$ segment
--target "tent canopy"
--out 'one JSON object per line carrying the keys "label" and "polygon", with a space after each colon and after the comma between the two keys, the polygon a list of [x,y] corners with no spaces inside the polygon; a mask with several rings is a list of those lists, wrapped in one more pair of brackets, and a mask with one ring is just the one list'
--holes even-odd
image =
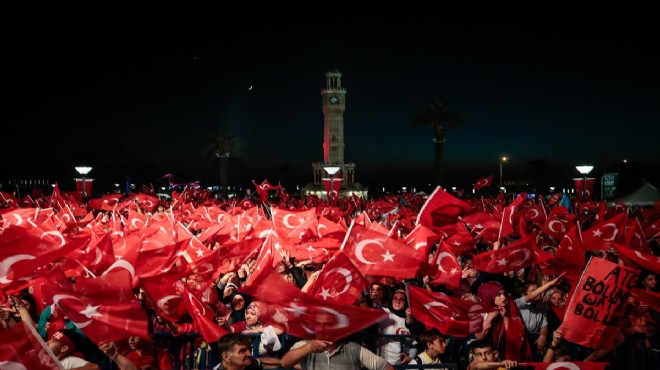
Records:
{"label": "tent canopy", "polygon": [[647,182],[642,185],[639,189],[632,193],[624,197],[617,199],[616,201],[624,203],[628,205],[651,206],[657,203],[660,203],[660,191],[654,186]]}

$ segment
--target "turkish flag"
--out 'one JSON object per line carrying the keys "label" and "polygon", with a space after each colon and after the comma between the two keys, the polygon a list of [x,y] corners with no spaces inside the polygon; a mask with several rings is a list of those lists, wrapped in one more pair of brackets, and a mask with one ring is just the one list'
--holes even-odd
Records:
{"label": "turkish flag", "polygon": [[583,245],[585,250],[607,250],[612,242],[619,243],[624,243],[624,234],[627,223],[628,217],[626,212],[620,212],[605,220],[596,222],[587,229],[582,232]]}
{"label": "turkish flag", "polygon": [[271,209],[273,226],[275,230],[279,235],[299,241],[301,241],[301,236],[307,233],[313,236],[317,236],[318,222],[315,209],[304,210],[300,211],[295,211],[273,207]]}
{"label": "turkish flag", "polygon": [[420,257],[416,250],[399,241],[375,231],[353,224],[350,229],[342,247],[342,249],[364,276],[368,275],[387,276],[402,278],[415,278],[423,263],[428,263],[427,257]]}
{"label": "turkish flag", "polygon": [[631,288],[631,295],[636,297],[640,302],[647,305],[656,311],[660,311],[660,293],[654,292],[646,289],[636,288]]}
{"label": "turkish flag", "polygon": [[108,194],[110,195],[105,195],[101,197],[88,200],[87,205],[90,209],[91,208],[102,211],[113,211],[119,204],[120,200],[123,196],[120,194]]}
{"label": "turkish flag", "polygon": [[180,279],[186,275],[177,272],[169,271],[148,278],[140,279],[140,283],[147,294],[150,304],[160,316],[171,322],[177,322],[187,312],[187,308],[184,302],[185,298],[182,294],[182,286]]}
{"label": "turkish flag", "polygon": [[2,201],[7,208],[20,208],[20,200],[13,195],[5,192],[0,191],[0,201]]}
{"label": "turkish flag", "polygon": [[67,255],[73,251],[81,248],[88,241],[84,239],[73,239],[63,246],[58,248],[42,249],[42,239],[29,233],[26,229],[16,226],[11,226],[4,229],[0,236],[0,249],[3,253],[0,257],[0,289],[9,285],[14,281],[30,275],[47,264]]}
{"label": "turkish flag", "polygon": [[454,253],[443,243],[441,243],[435,253],[433,259],[432,265],[437,266],[437,273],[433,276],[433,280],[428,283],[432,285],[446,285],[457,288],[459,287],[462,273],[462,269]]}
{"label": "turkish flag", "polygon": [[53,302],[65,313],[69,320],[96,344],[100,345],[106,342],[124,339],[134,335],[148,338],[148,320],[147,315],[140,302],[131,290],[131,278],[128,273],[121,271],[96,278],[86,279],[77,279],[76,288],[61,288],[50,285],[43,286],[44,296],[52,298]]}
{"label": "turkish flag", "polygon": [[145,278],[158,275],[165,271],[169,270],[178,260],[178,257],[188,244],[188,240],[176,243],[175,243],[163,248],[158,249],[140,250],[137,254],[136,262],[134,267],[136,277]]}
{"label": "turkish flag", "polygon": [[646,269],[660,274],[660,257],[657,256],[651,253],[646,253],[633,250],[625,246],[615,243],[611,243],[610,245],[616,248],[619,256],[627,266]]}
{"label": "turkish flag", "polygon": [[417,224],[421,224],[433,230],[434,230],[444,225],[453,223],[457,221],[459,216],[466,214],[471,211],[472,207],[469,203],[454,197],[439,186],[438,186],[426,201],[420,210],[417,219]]}
{"label": "turkish flag", "polygon": [[338,223],[333,221],[322,215],[320,215],[318,219],[318,224],[317,228],[318,234],[320,238],[324,238],[328,237],[331,238],[335,238],[343,240],[348,230]]}
{"label": "turkish flag", "polygon": [[286,296],[282,294],[271,294],[266,297],[258,297],[266,303],[268,308],[263,314],[263,321],[268,322],[280,327],[288,334],[303,339],[314,339],[335,341],[360,331],[383,320],[387,315],[387,311],[380,309],[364,308],[351,305],[339,305],[326,300],[317,299],[299,291],[297,296]]}
{"label": "turkish flag", "polygon": [[437,327],[443,334],[454,336],[463,337],[482,331],[483,313],[487,311],[479,304],[471,301],[449,296],[444,293],[431,291],[409,284],[406,287],[410,307],[413,315],[416,319],[425,324],[427,328]]}
{"label": "turkish flag", "polygon": [[5,369],[54,370],[58,370],[62,369],[60,363],[54,356],[40,336],[30,324],[24,321],[22,321],[17,324],[0,332],[0,359],[0,368]]}
{"label": "turkish flag", "polygon": [[564,234],[565,234],[569,227],[573,225],[575,221],[575,215],[571,214],[568,208],[563,206],[555,206],[550,212],[547,217],[546,222],[542,225],[541,230],[546,234],[557,240],[561,240]]}
{"label": "turkish flag", "polygon": [[547,219],[547,213],[544,206],[542,202],[538,202],[540,203],[533,204],[529,206],[524,209],[522,217],[526,220],[534,223],[540,225],[544,223]]}
{"label": "turkish flag", "polygon": [[554,255],[553,256],[563,261],[565,267],[572,266],[580,270],[582,270],[586,264],[585,257],[579,224],[577,223],[572,227],[571,227],[561,240]]}
{"label": "turkish flag", "polygon": [[498,249],[485,252],[476,255],[473,260],[476,269],[480,271],[497,274],[524,268],[533,264],[536,262],[533,246],[533,239],[536,234],[531,234],[526,237],[515,241]]}
{"label": "turkish flag", "polygon": [[[595,178],[586,178],[586,187],[585,184],[584,178],[574,178],[575,191],[578,204],[579,203],[588,202],[592,200],[593,189],[595,180]],[[582,196],[585,195],[585,197]]]}
{"label": "turkish flag", "polygon": [[236,242],[226,243],[221,246],[218,252],[218,258],[220,262],[219,272],[223,273],[233,271],[237,271],[241,264],[250,258],[257,256],[261,246],[264,242],[264,238],[254,238],[250,239],[247,239]]}
{"label": "turkish flag", "polygon": [[419,253],[423,258],[428,256],[430,249],[432,245],[440,240],[442,237],[432,230],[422,225],[416,225],[405,237],[403,241],[407,246],[411,247]]}
{"label": "turkish flag", "polygon": [[605,362],[548,362],[540,363],[528,362],[523,363],[519,363],[519,366],[533,366],[535,370],[604,370],[609,364]]}
{"label": "turkish flag", "polygon": [[[599,258],[591,257],[575,289],[571,299],[567,307],[565,316],[560,328],[564,339],[579,345],[594,349],[613,349],[618,341],[623,339],[619,323],[626,313],[625,309],[631,288],[634,284],[640,271]],[[607,300],[607,304],[602,304],[603,300]]]}
{"label": "turkish flag", "polygon": [[639,219],[635,217],[628,221],[628,225],[625,230],[624,245],[631,249],[648,253],[651,252],[649,246]]}
{"label": "turkish flag", "polygon": [[195,331],[201,334],[204,340],[208,343],[216,342],[223,336],[228,333],[224,328],[216,324],[215,319],[215,313],[212,308],[200,300],[193,294],[185,288],[183,289],[184,303],[189,313],[193,320]]}
{"label": "turkish flag", "polygon": [[338,251],[324,266],[318,277],[310,287],[307,292],[309,295],[318,299],[333,302],[342,305],[352,305],[361,295],[363,291],[368,285],[364,277],[346,255],[342,251]]}
{"label": "turkish flag", "polygon": [[498,238],[499,242],[503,237],[511,235],[514,233],[514,216],[516,213],[518,206],[523,203],[526,197],[526,193],[522,192],[509,205],[505,207],[502,216],[501,220],[499,233]]}
{"label": "turkish flag", "polygon": [[476,190],[479,190],[485,187],[489,187],[492,186],[492,178],[493,176],[492,175],[478,180],[473,184],[473,188]]}

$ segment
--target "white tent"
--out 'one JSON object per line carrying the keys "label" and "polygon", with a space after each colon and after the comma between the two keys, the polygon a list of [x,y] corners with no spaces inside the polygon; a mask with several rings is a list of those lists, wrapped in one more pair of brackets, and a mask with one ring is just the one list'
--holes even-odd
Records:
{"label": "white tent", "polygon": [[644,183],[639,189],[632,193],[624,197],[617,199],[617,201],[624,203],[628,205],[651,206],[656,203],[660,203],[660,191],[654,186],[649,183]]}

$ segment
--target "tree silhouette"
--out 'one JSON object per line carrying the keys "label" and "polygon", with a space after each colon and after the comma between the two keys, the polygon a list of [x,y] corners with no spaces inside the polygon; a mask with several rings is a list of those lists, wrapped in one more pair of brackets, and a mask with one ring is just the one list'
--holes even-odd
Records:
{"label": "tree silhouette", "polygon": [[232,153],[235,155],[242,149],[243,145],[242,141],[231,133],[223,130],[218,130],[217,132],[213,133],[208,136],[209,144],[204,151],[204,155],[207,157],[211,157],[216,162],[219,173],[221,190],[223,196],[227,197],[228,193],[229,177],[229,160]]}
{"label": "tree silhouette", "polygon": [[442,167],[444,146],[445,138],[445,130],[448,128],[456,128],[463,124],[464,120],[460,114],[450,111],[446,100],[440,100],[434,97],[427,106],[425,111],[412,119],[411,123],[413,128],[420,127],[430,123],[433,129],[433,141],[435,152],[435,181],[439,186],[443,179]]}

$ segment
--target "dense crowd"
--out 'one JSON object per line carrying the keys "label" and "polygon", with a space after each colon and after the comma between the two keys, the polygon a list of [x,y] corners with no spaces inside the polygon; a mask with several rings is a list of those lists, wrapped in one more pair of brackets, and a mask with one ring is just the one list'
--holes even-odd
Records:
{"label": "dense crowd", "polygon": [[[84,199],[77,193],[34,194],[27,201],[3,192],[0,201],[0,287],[3,291],[0,336],[12,351],[0,350],[0,362],[31,363],[28,356],[47,349],[65,369],[101,369],[100,355],[120,369],[173,369],[185,356],[154,337],[157,332],[175,338],[198,333],[197,348],[211,347],[219,370],[276,367],[311,369],[322,363],[333,369],[392,369],[396,366],[453,363],[468,369],[531,367],[540,369],[550,363],[569,362],[582,369],[601,369],[625,356],[636,369],[657,362],[660,301],[656,279],[660,273],[660,207],[638,207],[587,200],[569,200],[564,193],[544,196],[478,194],[466,200],[439,187],[431,195],[406,193],[368,200],[354,196],[341,198],[334,207],[311,195],[302,200],[289,197],[283,187],[263,182],[243,198],[217,199],[199,188],[187,188],[166,202],[149,192]],[[27,338],[33,335],[46,343],[43,349]],[[457,343],[464,343],[463,352],[455,349]],[[42,361],[40,368],[55,366]]]}

